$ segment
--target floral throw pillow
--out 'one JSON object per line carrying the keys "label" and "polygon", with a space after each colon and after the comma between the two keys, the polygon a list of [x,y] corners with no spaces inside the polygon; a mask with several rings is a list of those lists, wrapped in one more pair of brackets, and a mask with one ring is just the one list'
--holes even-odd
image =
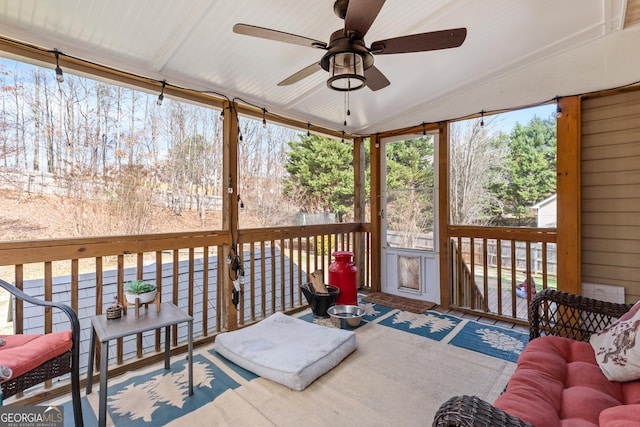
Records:
{"label": "floral throw pillow", "polygon": [[636,337],[640,331],[640,300],[626,313],[619,319],[598,333],[590,336],[590,343],[593,347],[598,365],[607,379],[614,381],[624,382],[640,379],[640,337]]}

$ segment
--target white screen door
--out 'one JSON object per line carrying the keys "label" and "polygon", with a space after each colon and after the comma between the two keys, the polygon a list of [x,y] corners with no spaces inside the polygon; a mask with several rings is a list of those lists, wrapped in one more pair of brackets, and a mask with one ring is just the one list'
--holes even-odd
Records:
{"label": "white screen door", "polygon": [[382,212],[383,236],[381,290],[386,293],[440,303],[439,280],[439,255],[437,251],[437,161],[437,134],[407,136],[402,139],[382,140],[381,148],[384,152],[381,158],[385,163],[382,168],[385,174],[384,181]]}

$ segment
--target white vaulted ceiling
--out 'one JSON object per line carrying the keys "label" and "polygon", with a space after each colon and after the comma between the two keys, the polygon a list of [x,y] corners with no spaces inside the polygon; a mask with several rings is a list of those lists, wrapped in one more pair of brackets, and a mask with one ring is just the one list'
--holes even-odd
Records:
{"label": "white vaulted ceiling", "polygon": [[640,80],[640,25],[625,25],[625,12],[636,0],[387,0],[365,38],[367,46],[377,40],[422,32],[467,27],[467,39],[460,48],[426,52],[375,56],[375,66],[384,73],[392,85],[374,92],[367,88],[350,93],[350,116],[344,128],[344,94],[326,88],[327,72],[321,71],[291,86],[279,87],[276,83],[322,58],[323,50],[236,34],[231,29],[236,22],[265,27],[328,42],[330,34],[344,25],[333,11],[333,0],[49,0],[0,0],[0,35],[82,59],[182,87],[220,92],[231,98],[238,97],[278,114],[348,133],[366,134],[465,116],[480,112],[512,108],[570,95],[616,87]]}

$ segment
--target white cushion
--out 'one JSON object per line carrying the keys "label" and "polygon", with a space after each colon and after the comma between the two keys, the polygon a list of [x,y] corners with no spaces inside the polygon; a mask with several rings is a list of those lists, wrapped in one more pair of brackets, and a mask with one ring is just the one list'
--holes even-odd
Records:
{"label": "white cushion", "polygon": [[640,329],[640,300],[626,313],[619,319],[598,333],[590,336],[590,343],[594,350],[597,362],[606,378],[612,381],[625,382],[640,379],[640,337],[636,337]]}
{"label": "white cushion", "polygon": [[289,316],[278,312],[255,324],[235,331],[223,333],[216,337],[214,347],[216,352],[238,365],[260,376],[282,384],[294,390],[303,390],[317,378],[330,370],[357,348],[355,332],[322,326]]}

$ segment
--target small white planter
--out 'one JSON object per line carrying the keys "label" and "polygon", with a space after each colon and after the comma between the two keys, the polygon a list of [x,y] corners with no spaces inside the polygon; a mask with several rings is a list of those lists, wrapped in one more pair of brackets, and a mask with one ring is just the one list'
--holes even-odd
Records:
{"label": "small white planter", "polygon": [[153,301],[155,299],[157,292],[157,290],[149,292],[140,294],[135,294],[125,293],[125,297],[128,303],[131,304],[135,304],[136,298],[140,298],[139,299],[140,304],[148,303]]}

